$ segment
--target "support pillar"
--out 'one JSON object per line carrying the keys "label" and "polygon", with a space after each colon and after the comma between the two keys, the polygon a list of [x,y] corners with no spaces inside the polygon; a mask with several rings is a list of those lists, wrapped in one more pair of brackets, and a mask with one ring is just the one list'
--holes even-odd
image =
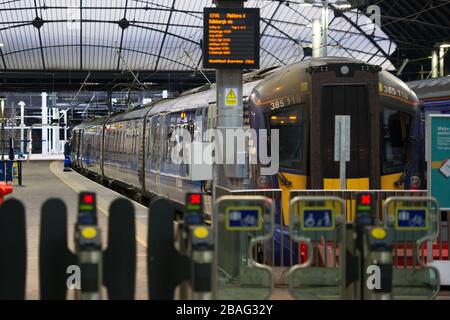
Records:
{"label": "support pillar", "polygon": [[48,155],[48,113],[47,100],[47,96],[48,96],[46,92],[41,93],[42,102],[41,106],[42,124],[42,155],[44,156]]}
{"label": "support pillar", "polygon": [[20,151],[22,155],[25,154],[24,130],[25,124],[24,118],[25,110],[25,102],[21,101],[17,104],[20,106]]}
{"label": "support pillar", "polygon": [[437,50],[433,50],[432,55],[431,70],[432,78],[437,78],[439,75],[439,67],[438,56],[438,52]]}
{"label": "support pillar", "polygon": [[320,58],[321,54],[321,45],[322,47],[321,41],[322,43],[321,34],[321,23],[320,19],[313,19],[312,24],[313,35],[312,44],[312,54],[313,58]]}

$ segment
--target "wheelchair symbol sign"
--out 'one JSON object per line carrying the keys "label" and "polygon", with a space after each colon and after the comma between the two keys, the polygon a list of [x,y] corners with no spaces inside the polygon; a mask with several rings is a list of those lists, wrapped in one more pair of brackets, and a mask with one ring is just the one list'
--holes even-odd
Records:
{"label": "wheelchair symbol sign", "polygon": [[395,215],[395,229],[401,231],[422,231],[428,229],[428,208],[412,207],[410,208],[404,207],[400,208],[397,208]]}
{"label": "wheelchair symbol sign", "polygon": [[335,229],[335,222],[332,208],[324,207],[310,207],[308,208],[302,208],[300,215],[300,221],[301,229],[305,231],[329,231]]}

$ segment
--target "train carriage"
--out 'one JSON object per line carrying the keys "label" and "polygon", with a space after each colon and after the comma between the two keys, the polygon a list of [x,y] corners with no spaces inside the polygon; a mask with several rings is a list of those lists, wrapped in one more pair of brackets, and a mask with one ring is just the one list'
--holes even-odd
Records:
{"label": "train carriage", "polygon": [[[249,177],[245,184],[227,183],[227,177],[219,177],[225,183],[227,188],[280,188],[282,192],[282,209],[286,224],[290,189],[339,189],[339,168],[334,159],[334,119],[336,115],[351,115],[351,159],[347,166],[347,188],[352,189],[404,189],[424,187],[420,166],[423,161],[423,141],[417,96],[400,80],[377,67],[356,60],[343,58],[312,59],[281,68],[256,71],[244,77],[244,94],[245,126],[255,129],[278,129],[280,136],[280,169],[275,176],[261,177],[260,172],[261,164],[249,165]],[[182,204],[186,192],[200,191],[208,181],[199,180],[192,177],[189,166],[185,164],[175,164],[171,156],[171,151],[174,146],[172,138],[178,128],[185,128],[196,135],[201,143],[206,129],[217,128],[216,85],[208,85],[190,91],[175,99],[163,100],[148,106],[84,124],[75,128],[72,135],[72,143],[80,146],[74,165],[98,173],[98,160],[101,168],[99,175],[102,179],[128,186],[133,192],[148,197],[160,195]],[[96,164],[87,166],[86,159]]]}

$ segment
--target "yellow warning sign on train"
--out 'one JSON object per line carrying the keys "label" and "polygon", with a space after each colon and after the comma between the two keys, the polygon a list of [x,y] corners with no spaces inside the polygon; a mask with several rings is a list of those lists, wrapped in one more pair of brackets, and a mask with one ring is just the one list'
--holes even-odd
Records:
{"label": "yellow warning sign on train", "polygon": [[237,92],[238,92],[237,88],[227,88],[225,91],[225,106],[229,107],[233,107],[238,105]]}

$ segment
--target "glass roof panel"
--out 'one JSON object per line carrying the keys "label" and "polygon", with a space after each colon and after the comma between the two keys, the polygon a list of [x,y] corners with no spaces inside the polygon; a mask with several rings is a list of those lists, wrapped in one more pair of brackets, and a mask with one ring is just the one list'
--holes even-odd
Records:
{"label": "glass roof panel", "polygon": [[[202,11],[205,6],[212,6],[212,0],[187,1],[181,0],[19,0],[2,2],[0,8],[0,41],[3,45],[0,49],[0,69],[73,70],[121,70],[129,68],[136,70],[196,70],[201,64],[201,47],[203,16]],[[246,7],[257,7],[261,9],[261,68],[304,60],[304,47],[311,47],[312,19],[320,19],[323,10],[321,5],[303,6],[296,0],[285,2],[258,0],[246,1]],[[329,14],[329,55],[354,57],[382,64],[390,69],[395,68],[386,58],[396,50],[396,46],[368,17],[355,10],[336,15],[331,0]]]}

